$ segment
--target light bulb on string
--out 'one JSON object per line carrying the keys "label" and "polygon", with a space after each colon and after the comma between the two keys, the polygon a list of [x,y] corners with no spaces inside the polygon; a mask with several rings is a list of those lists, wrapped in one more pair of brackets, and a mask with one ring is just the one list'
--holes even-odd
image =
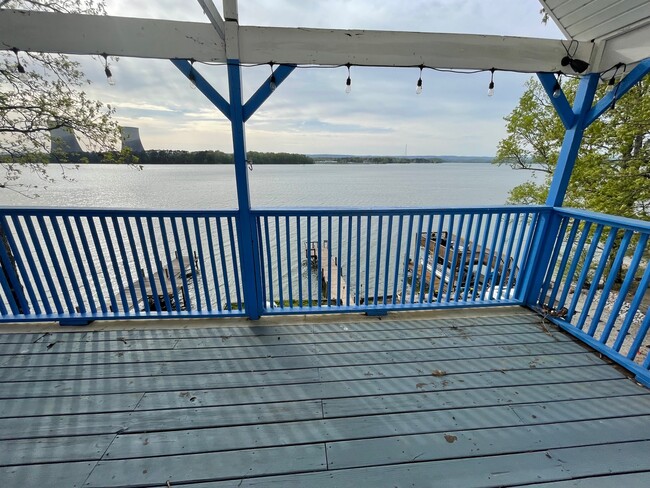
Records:
{"label": "light bulb on string", "polygon": [[108,83],[110,86],[114,86],[116,82],[109,67],[108,62],[107,54],[103,52],[102,56],[104,57],[105,63],[105,70],[104,70]]}
{"label": "light bulb on string", "polygon": [[277,87],[277,83],[274,72],[273,67],[274,63],[270,61],[271,75],[269,79],[269,88],[272,93]]}
{"label": "light bulb on string", "polygon": [[606,92],[612,92],[615,86],[615,78],[612,76],[609,81],[606,88]]}
{"label": "light bulb on string", "polygon": [[18,54],[19,50],[18,49],[14,47],[12,50],[14,53],[16,57],[16,70],[18,74],[18,78],[22,80],[26,80],[28,75],[27,76],[26,70],[22,64],[21,65],[20,59]]}
{"label": "light bulb on string", "polygon": [[420,70],[420,74],[419,77],[417,81],[416,88],[416,94],[418,94],[418,95],[422,93],[422,83],[423,85],[422,77],[422,73],[424,66],[425,65],[421,65],[419,66]]}
{"label": "light bulb on string", "polygon": [[560,83],[562,74],[558,72],[558,76],[555,82],[555,83],[552,94],[553,98],[559,98],[562,92],[561,85]]}
{"label": "light bulb on string", "polygon": [[488,88],[488,93],[487,93],[490,97],[494,95],[494,76],[495,68],[491,68],[490,70],[491,74],[490,82]]}
{"label": "light bulb on string", "polygon": [[351,77],[350,72],[351,64],[347,62],[346,66],[348,70],[348,76],[346,82],[346,84],[345,93],[348,94],[351,92]]}

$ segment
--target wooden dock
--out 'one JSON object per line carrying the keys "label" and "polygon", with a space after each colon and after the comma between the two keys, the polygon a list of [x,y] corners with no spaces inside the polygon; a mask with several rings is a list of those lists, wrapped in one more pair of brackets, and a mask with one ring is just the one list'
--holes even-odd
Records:
{"label": "wooden dock", "polygon": [[123,329],[66,331],[50,326],[37,332],[0,333],[0,479],[3,487],[265,487],[479,487],[526,486],[564,488],[647,487],[650,476],[650,390],[637,385],[616,367],[528,311],[515,307],[496,310],[455,311],[400,319],[353,319],[307,323],[283,317],[269,325],[219,321],[179,322],[177,329],[142,329],[140,321],[116,324]]}
{"label": "wooden dock", "polygon": [[[328,245],[328,241],[324,240],[319,249],[318,242],[308,242],[305,247],[306,257],[311,262],[313,267],[317,267],[320,255],[321,271],[321,285],[323,298],[328,299],[334,305],[345,305],[348,293],[343,271],[340,267],[336,256],[329,257]],[[354,303],[354,295],[350,295],[350,304]]]}

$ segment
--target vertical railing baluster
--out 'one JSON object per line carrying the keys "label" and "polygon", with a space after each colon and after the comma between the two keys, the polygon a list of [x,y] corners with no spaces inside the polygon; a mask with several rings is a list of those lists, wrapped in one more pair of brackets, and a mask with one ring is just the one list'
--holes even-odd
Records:
{"label": "vertical railing baluster", "polygon": [[99,304],[101,310],[103,314],[107,314],[108,310],[102,290],[96,265],[92,255],[88,240],[86,236],[86,232],[79,216],[74,217],[75,226],[77,230],[88,266],[91,272],[91,276]]}
{"label": "vertical railing baluster", "polygon": [[235,244],[235,236],[237,235],[235,231],[235,225],[240,226],[239,221],[235,222],[235,217],[229,217],[226,217],[231,253],[231,258],[233,269],[233,277],[235,285],[235,291],[237,300],[241,310],[242,305],[245,310],[245,304],[242,300],[242,281],[240,278],[240,261],[238,252],[238,248]]}
{"label": "vertical railing baluster", "polygon": [[[147,274],[147,277],[141,277],[142,280],[148,279],[151,289],[153,302],[156,312],[160,313],[162,309],[162,305],[159,298],[164,294],[158,292],[158,284],[156,283],[155,274],[152,265],[146,240],[141,217],[134,217],[139,242]],[[137,250],[137,242],[134,242],[134,244]],[[153,248],[154,243],[152,243]]]}
{"label": "vertical railing baluster", "polygon": [[[196,251],[198,255],[198,267],[200,270],[201,281],[203,285],[203,289],[207,312],[212,312],[213,308],[212,309],[211,297],[209,291],[207,274],[205,264],[202,235],[200,230],[199,217],[193,217],[194,223],[194,229],[196,245]],[[209,217],[200,217],[206,223]],[[196,261],[194,267],[197,268]],[[195,269],[195,273],[200,271]]]}
{"label": "vertical railing baluster", "polygon": [[[210,217],[208,216],[205,220],[205,225],[210,266],[214,282],[216,305],[218,313],[223,311],[222,302],[222,298],[220,282],[218,275],[216,263],[216,258],[214,250],[214,242],[212,234],[212,228],[210,222]],[[164,242],[168,240],[163,232]],[[204,274],[204,280],[208,278]],[[217,216],[216,219],[221,218]],[[259,232],[259,225],[258,230]]]}
{"label": "vertical railing baluster", "polygon": [[[478,263],[476,276],[473,290],[471,300],[475,301],[479,294],[479,284],[483,289],[489,273],[489,257],[491,256],[491,252],[488,254],[487,245],[489,235],[494,215],[492,214],[486,214],[485,225],[483,231],[483,235],[480,248],[480,258]],[[485,264],[486,269],[485,278],[482,283],[481,278],[481,272],[483,268],[487,253],[488,255],[488,260]]]}
{"label": "vertical railing baluster", "polygon": [[50,261],[54,268],[59,285],[59,291],[63,296],[66,305],[68,309],[68,313],[75,313],[75,309],[72,303],[68,288],[68,284],[65,282],[58,257],[55,251],[52,240],[43,217],[39,215],[37,218],[42,236],[44,240],[50,257]]}
{"label": "vertical railing baluster", "polygon": [[313,264],[313,259],[311,253],[312,240],[311,223],[311,216],[307,215],[307,235],[306,248],[308,272],[308,306],[310,309],[313,305],[312,298],[312,284],[313,274],[312,270]]}
{"label": "vertical railing baluster", "polygon": [[473,224],[474,214],[470,212],[469,216],[469,220],[466,227],[462,253],[459,257],[458,264],[458,275],[456,281],[455,289],[453,301],[458,304],[462,286],[465,269],[467,265],[470,244],[471,232]]}
{"label": "vertical railing baluster", "polygon": [[[503,299],[504,289],[504,284],[507,282],[506,277],[510,277],[514,272],[514,262],[512,259],[512,251],[519,225],[520,215],[518,211],[514,216],[509,218],[514,218],[514,222],[512,224],[510,234],[507,240],[508,242],[506,252],[503,257],[504,266],[500,277],[498,289],[498,296]],[[511,298],[508,289],[505,293],[505,298],[510,299]]]}
{"label": "vertical railing baluster", "polygon": [[[569,219],[567,218],[561,218],[560,224],[553,247],[553,250],[547,266],[546,276],[542,284],[541,290],[539,295],[540,303],[544,303],[553,279],[554,272],[556,268],[556,264],[561,250]],[[549,302],[549,307],[553,307],[553,304]],[[556,284],[553,286],[557,286],[557,282]]]}
{"label": "vertical railing baluster", "polygon": [[436,243],[434,247],[434,252],[432,258],[432,272],[429,285],[429,290],[428,301],[430,304],[433,300],[433,294],[436,293],[436,300],[439,302],[438,298],[440,289],[436,292],[436,286],[435,282],[437,278],[439,282],[438,288],[440,288],[440,280],[437,275],[439,263],[439,255],[440,251],[444,220],[444,214],[438,214],[438,223],[436,233]]}
{"label": "vertical railing baluster", "polygon": [[370,265],[371,243],[372,216],[368,214],[366,221],[366,232],[365,261],[365,270],[364,293],[364,306],[370,306],[369,300],[370,276]]}
{"label": "vertical railing baluster", "polygon": [[331,249],[332,243],[332,216],[328,214],[327,221],[328,244],[327,248],[328,252],[327,261],[328,270],[327,291],[327,306],[330,307],[331,305],[331,299],[332,291],[331,287],[332,275],[332,253]]}
{"label": "vertical railing baluster", "polygon": [[[176,282],[176,278],[173,266],[173,260],[169,243],[169,238],[163,216],[158,216],[158,222],[160,231],[162,238],[164,252],[168,270],[170,270],[169,273],[170,286],[172,291],[176,310],[178,312],[182,312],[182,306],[178,291],[178,286]],[[174,307],[170,307],[170,312]]]}
{"label": "vertical railing baluster", "polygon": [[[5,290],[8,301],[14,315],[25,315],[30,314],[29,305],[23,291],[23,284],[19,277],[19,272],[26,278],[27,275],[22,265],[22,261],[18,252],[5,216],[3,214],[0,218],[3,233],[10,250],[6,248],[5,244],[0,244],[0,255],[2,266],[2,273],[1,271],[3,289]],[[28,281],[27,279],[23,279],[22,281]]]}
{"label": "vertical railing baluster", "polygon": [[451,284],[447,282],[447,270],[450,264],[449,262],[450,248],[454,240],[453,230],[454,220],[454,214],[449,214],[448,216],[447,235],[444,256],[441,271],[441,275],[437,298],[437,303],[441,303],[445,291],[444,287],[447,286],[447,290]]}
{"label": "vertical railing baluster", "polygon": [[[157,240],[155,233],[151,216],[146,216],[145,218],[153,255],[154,262],[161,286],[161,292],[165,305],[166,310],[168,313],[172,311],[171,301],[169,297],[169,291],[167,287],[167,281],[165,272],[159,254]],[[141,232],[142,223],[140,218],[138,221],[138,232],[141,233],[141,241],[144,248],[146,249],[146,245],[144,232]],[[173,268],[169,271],[169,273],[173,274]],[[166,236],[161,236],[164,241]]]}
{"label": "vertical railing baluster", "polygon": [[[61,314],[63,313],[63,309],[56,286],[54,282],[50,266],[49,266],[41,245],[41,241],[36,232],[33,222],[33,217],[29,216],[25,218],[25,224],[31,241],[34,247],[42,273],[44,277],[57,313]],[[43,303],[47,313],[53,313],[48,299],[44,298]],[[44,291],[47,297],[47,292]]]}
{"label": "vertical railing baluster", "polygon": [[524,213],[523,218],[519,227],[519,231],[515,247],[515,253],[512,260],[512,269],[508,278],[506,287],[508,296],[515,296],[513,287],[514,287],[519,277],[520,267],[518,263],[523,250],[527,246],[522,246],[523,242],[524,236],[528,227],[528,223],[531,218],[530,213]]}
{"label": "vertical railing baluster", "polygon": [[189,289],[185,268],[184,262],[182,254],[182,250],[178,228],[177,219],[180,217],[173,217],[169,220],[171,221],[172,231],[174,239],[175,250],[175,254],[178,260],[180,271],[181,269],[181,276],[183,296],[183,300],[186,312],[191,312],[192,308],[191,299],[189,293]]}
{"label": "vertical railing baluster", "polygon": [[383,217],[380,215],[377,216],[378,221],[378,225],[376,245],[377,252],[376,253],[375,281],[374,292],[374,305],[378,305],[379,289],[380,270],[381,260],[382,238],[382,225]]}
{"label": "vertical railing baluster", "polygon": [[[593,257],[598,246],[603,229],[603,224],[598,224],[595,230],[584,261],[583,261],[581,273],[579,275],[575,288],[574,296],[568,309],[567,320],[570,321],[574,314],[582,290],[588,274]],[[577,255],[575,259],[579,259]]]}
{"label": "vertical railing baluster", "polygon": [[[636,274],[644,254],[649,236],[648,234],[641,234],[624,280],[619,292],[618,297],[610,313],[605,329],[611,331],[624,303],[630,288],[635,279]],[[633,299],[623,321],[613,346],[614,350],[619,351],[627,335],[636,313],[639,307],[647,289],[647,282],[645,287],[640,283]],[[650,277],[650,265],[646,264],[646,272],[643,274]],[[650,279],[646,277],[646,280]]]}
{"label": "vertical railing baluster", "polygon": [[[71,217],[69,216],[62,216],[62,219],[68,240],[73,252],[73,255],[86,293],[86,297],[91,313],[96,314],[97,310],[93,296],[90,283],[88,279],[88,274],[86,271],[77,242],[77,240],[72,229],[70,221]],[[84,310],[86,308],[80,308],[80,310]]]}
{"label": "vertical railing baluster", "polygon": [[425,280],[426,272],[426,263],[423,264],[421,274],[419,270],[421,242],[424,216],[421,213],[418,217],[418,222],[417,231],[415,237],[415,256],[411,278],[411,283],[410,302],[412,305],[415,301],[415,293],[418,286],[418,282],[420,283],[420,287],[422,287],[422,281]]}
{"label": "vertical railing baluster", "polygon": [[289,307],[292,308],[294,307],[293,298],[293,283],[291,252],[291,244],[290,221],[290,216],[285,216],[285,238],[286,242],[287,264],[287,279],[289,298]]}
{"label": "vertical railing baluster", "polygon": [[357,214],[356,219],[356,258],[356,277],[355,300],[355,305],[358,306],[360,305],[360,284],[361,280],[360,273],[360,259],[361,249],[360,245],[361,241],[361,216]]}
{"label": "vertical railing baluster", "polygon": [[[187,217],[182,218],[183,231],[185,239],[185,243],[188,254],[188,264],[192,270],[192,280],[196,302],[196,307],[197,311],[202,311],[202,305],[200,289],[198,285],[197,272],[196,267],[193,263],[194,252],[188,228]],[[181,260],[181,269],[185,271],[185,267]],[[231,228],[229,228],[229,233],[232,237],[233,232]],[[234,241],[230,244],[234,249]],[[179,254],[179,259],[181,258]]]}
{"label": "vertical railing baluster", "polygon": [[337,267],[338,271],[337,288],[337,306],[343,305],[343,299],[341,295],[341,291],[342,271],[343,267],[342,262],[342,236],[343,228],[342,226],[343,216],[339,214],[337,218],[338,222],[338,228],[337,251]]}
{"label": "vertical railing baluster", "polygon": [[281,309],[285,308],[284,299],[284,295],[283,291],[284,287],[284,283],[282,263],[282,245],[280,233],[280,227],[279,216],[276,215],[274,219],[275,235],[276,258],[277,260],[276,264],[277,268],[278,284],[278,288],[279,308]]}
{"label": "vertical railing baluster", "polygon": [[507,265],[508,264],[503,255],[503,250],[508,229],[510,225],[510,213],[506,213],[501,216],[500,220],[502,223],[498,240],[497,248],[495,251],[495,264],[491,280],[491,292],[490,300],[494,299],[499,300],[501,299],[501,295],[497,293],[496,298],[494,296],[498,289],[498,284],[501,280],[501,275],[505,273]]}
{"label": "vertical railing baluster", "polygon": [[[407,291],[408,267],[410,259],[411,245],[411,241],[413,229],[413,219],[414,217],[411,213],[408,217],[409,221],[407,229],[407,242],[406,244],[404,261],[402,271],[402,294],[401,294],[404,304],[407,298]],[[415,276],[417,271],[412,274],[412,282]]]}
{"label": "vertical railing baluster", "polygon": [[[564,249],[560,262],[557,268],[553,287],[549,296],[548,303],[550,307],[554,307],[560,309],[559,305],[556,307],[555,302],[561,286],[568,261],[572,253],[572,250],[576,235],[579,227],[577,219],[573,219],[571,229],[568,237],[563,246],[559,241],[557,245],[558,251],[562,246]],[[564,219],[567,223],[564,228],[560,232],[561,237],[565,234],[569,219]],[[543,297],[547,295],[543,290],[541,296]],[[550,262],[553,263],[554,259]]]}
{"label": "vertical railing baluster", "polygon": [[[125,288],[123,284],[122,274],[120,271],[114,245],[108,228],[108,217],[100,217],[100,223],[106,244],[108,248],[112,266],[116,276],[117,284],[124,312],[129,312],[130,306],[127,298]],[[133,301],[133,306],[134,312],[139,313],[140,311],[137,305],[137,299],[133,288],[133,284],[131,280],[127,280],[127,285],[129,288]],[[123,241],[122,239],[117,239],[121,246]]]}
{"label": "vertical railing baluster", "polygon": [[[122,260],[125,275],[126,275],[128,285],[133,302],[134,311],[140,314],[139,303],[135,289],[135,284],[132,277],[129,261],[124,245],[124,240],[122,236],[117,217],[111,217],[111,220],[116,237],[116,239]],[[140,287],[142,299],[144,303],[144,310],[149,313],[149,304],[147,298],[143,280],[139,278],[138,282]],[[139,260],[136,252],[134,258],[136,265],[136,276],[140,276],[140,271]],[[123,217],[126,225],[128,217]],[[129,241],[133,244],[132,239]]]}
{"label": "vertical railing baluster", "polygon": [[259,249],[258,255],[260,264],[259,268],[260,272],[260,280],[262,284],[261,288],[262,294],[262,309],[266,311],[269,300],[267,287],[268,285],[266,274],[266,268],[267,264],[266,262],[264,241],[262,229],[263,225],[263,215],[257,215],[256,220],[257,242]]}
{"label": "vertical railing baluster", "polygon": [[[632,322],[636,313],[640,306],[645,296],[650,285],[650,264],[646,263],[646,268],[640,281],[631,304],[614,345],[616,352],[620,350],[626,338]],[[629,359],[634,359],[643,343],[648,333],[648,329],[650,326],[650,313],[646,312],[644,320],[638,330],[626,356]],[[650,354],[648,354],[643,366],[648,369],[648,358],[650,358]]]}
{"label": "vertical railing baluster", "polygon": [[[601,278],[604,271],[616,238],[619,229],[612,226],[608,235],[604,248],[600,257],[600,261],[594,274],[587,296],[583,305],[583,309],[576,325],[580,329],[582,330],[584,326],[596,293],[598,289]],[[591,337],[595,331],[597,324],[588,329],[588,333]]]}
{"label": "vertical railing baluster", "polygon": [[275,299],[273,289],[273,272],[272,255],[270,243],[269,221],[268,216],[264,216],[264,227],[265,243],[267,258],[267,272],[269,295],[268,299],[271,307],[275,307],[274,306]]}
{"label": "vertical railing baluster", "polygon": [[[392,304],[396,304],[397,302],[398,285],[399,279],[399,270],[401,259],[401,248],[403,229],[403,219],[404,215],[400,214],[398,219],[397,246],[395,256],[394,276],[393,283]],[[404,302],[400,300],[402,304]]]}
{"label": "vertical railing baluster", "polygon": [[[422,275],[420,279],[420,283],[419,303],[424,303],[424,295],[428,285],[430,288],[431,275],[435,274],[433,266],[429,279],[426,278],[431,254],[430,249],[433,226],[434,214],[429,214],[427,229],[423,252],[422,263],[423,261],[422,270]],[[422,246],[422,236],[418,236],[418,245]]]}
{"label": "vertical railing baluster", "polygon": [[[103,247],[99,239],[99,235],[93,217],[87,217],[87,222],[93,242],[96,251],[100,262],[100,266],[104,277],[104,281],[109,294],[110,305],[110,309],[115,315],[119,312],[115,293],[113,287],[113,282],[107,266]],[[126,303],[125,294],[123,298],[123,303]],[[45,276],[49,278],[49,271]],[[103,219],[99,216],[100,223]]]}
{"label": "vertical railing baluster", "polygon": [[346,306],[350,306],[351,283],[352,261],[351,255],[352,243],[352,217],[353,216],[349,215],[347,221],[348,221],[347,232],[347,247],[346,288]]}
{"label": "vertical railing baluster", "polygon": [[[631,230],[625,231],[622,239],[619,245],[607,278],[600,295],[599,302],[593,316],[592,322],[589,328],[589,335],[593,336],[596,331],[606,304],[618,274],[618,270],[622,268],[626,252],[633,234]],[[599,342],[606,343],[612,329],[605,328],[602,333]]]}
{"label": "vertical railing baluster", "polygon": [[388,304],[388,288],[389,276],[390,260],[392,244],[392,236],[393,216],[392,214],[388,216],[388,224],[386,236],[386,254],[384,268],[384,276],[383,297],[382,301],[384,306]]}
{"label": "vertical railing baluster", "polygon": [[[303,294],[303,287],[302,264],[302,251],[301,246],[302,242],[301,237],[301,217],[297,214],[296,219],[297,247],[296,254],[298,258],[297,260],[298,270],[298,298],[299,306],[301,309],[304,305]],[[309,266],[309,259],[306,260]]]}
{"label": "vertical railing baluster", "polygon": [[[151,306],[148,297],[145,282],[146,278],[142,272],[142,269],[138,252],[130,223],[130,216],[123,216],[123,220],[135,265],[136,272],[136,276],[138,276],[138,282],[145,311],[148,315],[151,311]],[[117,224],[115,217],[113,221],[118,240],[118,244],[122,253],[125,271],[128,277],[129,283],[133,283],[128,258],[124,250],[118,224]],[[134,303],[137,307],[137,302]]]}
{"label": "vertical railing baluster", "polygon": [[[217,217],[215,221],[215,225],[217,232],[217,237],[219,248],[219,253],[224,287],[224,291],[226,302],[226,309],[231,312],[233,310],[232,303],[232,299],[230,289],[230,277],[227,266],[222,226],[221,221],[221,217]],[[243,305],[238,302],[237,304],[239,312],[243,310]],[[186,286],[184,275],[183,276],[184,291]],[[235,247],[231,248],[231,253],[235,253]],[[174,228],[174,234],[176,237],[176,232]]]}
{"label": "vertical railing baluster", "polygon": [[317,283],[317,306],[320,308],[322,305],[323,286],[322,275],[323,270],[322,267],[322,253],[323,249],[322,234],[322,224],[321,217],[320,214],[317,218],[317,278],[318,276]]}
{"label": "vertical railing baluster", "polygon": [[[490,249],[489,253],[488,262],[486,266],[486,277],[481,290],[480,300],[484,301],[487,290],[490,289],[490,295],[494,295],[492,290],[494,283],[494,279],[493,272],[494,274],[493,266],[498,270],[498,263],[494,262],[500,260],[500,257],[496,255],[497,249],[496,250],[497,241],[502,222],[503,214],[499,213],[495,215],[495,225],[489,249]],[[492,296],[488,297],[489,302],[492,300]]]}
{"label": "vertical railing baluster", "polygon": [[[573,258],[566,277],[564,286],[558,303],[558,307],[564,307],[567,298],[578,266],[580,262],[580,257],[582,253],[591,228],[592,223],[590,222],[582,221],[584,224],[579,241],[573,252]],[[580,221],[578,219],[574,219],[575,227],[579,228]]]}
{"label": "vertical railing baluster", "polygon": [[[18,238],[26,261],[39,294],[39,298],[30,295],[33,309],[36,315],[43,313],[40,306],[41,302],[47,314],[52,313],[48,298],[41,277],[41,273],[36,264],[33,254],[30,249],[29,243],[23,230],[19,217],[15,215],[11,215],[14,231]],[[15,243],[12,245],[8,235],[8,228],[6,219],[3,216],[3,228],[6,229],[5,234],[10,248],[16,248]],[[30,219],[26,214],[23,218],[26,222]]]}
{"label": "vertical railing baluster", "polygon": [[[62,236],[61,230],[56,216],[52,216],[50,220],[61,254],[70,282],[75,298],[78,303],[78,309],[80,313],[86,313],[86,307],[80,292],[80,288],[76,276],[67,248],[66,244]],[[70,311],[70,313],[77,313],[77,308],[73,307]]]}
{"label": "vertical railing baluster", "polygon": [[451,260],[451,264],[448,282],[446,297],[446,301],[448,304],[451,300],[452,289],[456,278],[456,269],[460,267],[459,260],[459,249],[461,246],[462,232],[464,221],[465,215],[461,213],[458,222],[455,234],[456,236],[454,243],[454,251]]}
{"label": "vertical railing baluster", "polygon": [[[478,243],[483,222],[484,213],[479,213],[473,234],[471,250],[468,260],[468,268],[463,293],[462,301],[467,302],[470,291],[474,292],[475,288],[472,283],[477,280],[473,280],[474,266],[477,259],[481,262],[483,258],[481,249],[479,248]],[[477,250],[481,254],[480,258],[477,258]],[[478,269],[477,271],[477,277],[478,275]]]}

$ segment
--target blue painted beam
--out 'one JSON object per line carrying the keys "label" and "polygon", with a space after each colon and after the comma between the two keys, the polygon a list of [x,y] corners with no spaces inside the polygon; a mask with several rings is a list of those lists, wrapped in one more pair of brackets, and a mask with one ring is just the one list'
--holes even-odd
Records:
{"label": "blue painted beam", "polygon": [[202,93],[230,120],[230,105],[208,81],[204,79],[188,60],[176,59],[172,59],[171,61],[197,88]]}
{"label": "blue painted beam", "polygon": [[590,74],[581,79],[576,96],[572,112],[576,115],[573,125],[566,131],[547,199],[546,204],[550,206],[557,207],[562,205],[582,139],[584,131],[587,126],[586,122],[588,113],[591,108],[593,100],[599,79],[599,74]]}
{"label": "blue painted beam", "polygon": [[258,320],[263,309],[261,275],[257,224],[257,220],[251,212],[250,194],[243,113],[241,67],[238,59],[229,59],[227,66],[228,72],[230,107],[230,118],[232,132],[239,219],[237,223],[238,241],[241,265],[241,277],[243,286],[245,309],[247,316],[252,320]]}
{"label": "blue painted beam", "polygon": [[[250,98],[245,104],[243,108],[243,119],[245,123],[265,101],[270,97],[274,90],[271,89],[271,77],[269,77]],[[291,74],[296,67],[295,65],[290,65],[282,64],[277,67],[273,73],[275,80],[276,88]]]}
{"label": "blue painted beam", "polygon": [[562,89],[560,94],[556,99],[553,95],[556,85],[558,81],[555,75],[551,73],[537,73],[538,78],[546,92],[565,128],[568,129],[573,126],[576,116],[565,95]]}
{"label": "blue painted beam", "polygon": [[614,95],[618,100],[650,72],[650,58],[647,58],[636,66],[626,77],[622,79],[614,89],[608,93],[599,101],[593,106],[587,115],[585,124],[588,126],[592,123],[610,107],[615,100]]}

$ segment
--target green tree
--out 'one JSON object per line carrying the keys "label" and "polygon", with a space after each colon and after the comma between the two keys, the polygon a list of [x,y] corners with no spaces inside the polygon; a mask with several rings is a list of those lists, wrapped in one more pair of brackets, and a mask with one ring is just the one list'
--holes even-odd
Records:
{"label": "green tree", "polygon": [[[0,52],[0,167],[4,171],[0,176],[0,188],[11,189],[22,192],[27,191],[20,179],[25,172],[35,173],[45,182],[53,180],[46,170],[50,162],[58,163],[62,177],[66,178],[66,170],[73,166],[62,150],[50,155],[50,144],[49,129],[55,127],[64,127],[75,132],[89,151],[100,151],[110,160],[135,162],[128,158],[128,151],[120,154],[112,152],[119,144],[121,138],[118,125],[112,118],[114,111],[111,107],[89,97],[83,90],[90,82],[83,73],[79,63],[64,55],[4,51]],[[31,0],[0,0],[1,8],[92,14],[105,14],[104,1],[80,0],[57,0],[46,2]]]}
{"label": "green tree", "polygon": [[[646,220],[650,220],[650,78],[646,78],[615,103],[615,109],[609,110],[586,130],[567,192],[565,205],[616,215]],[[507,137],[499,143],[495,163],[536,172],[542,178],[514,187],[509,196],[509,203],[544,203],[546,198],[564,136],[564,128],[540,83],[531,78],[526,84],[526,89],[517,106],[505,119],[507,123]],[[572,104],[579,80],[570,79],[563,84],[563,89]],[[605,87],[602,83],[596,94],[596,100],[604,95]]]}

